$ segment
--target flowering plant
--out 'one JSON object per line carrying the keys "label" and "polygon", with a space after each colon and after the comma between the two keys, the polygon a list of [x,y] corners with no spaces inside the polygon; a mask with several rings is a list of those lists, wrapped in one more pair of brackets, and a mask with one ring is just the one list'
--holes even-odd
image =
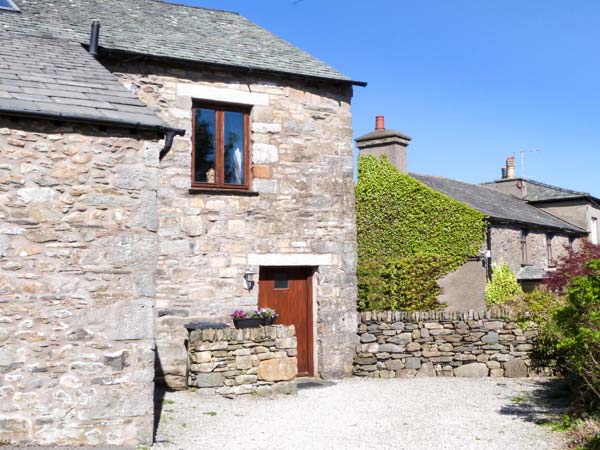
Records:
{"label": "flowering plant", "polygon": [[230,314],[230,317],[233,319],[243,319],[248,317],[246,312],[242,310],[235,310],[234,312]]}
{"label": "flowering plant", "polygon": [[270,308],[261,308],[255,311],[257,313],[259,317],[265,318],[269,318],[277,316],[276,311]]}

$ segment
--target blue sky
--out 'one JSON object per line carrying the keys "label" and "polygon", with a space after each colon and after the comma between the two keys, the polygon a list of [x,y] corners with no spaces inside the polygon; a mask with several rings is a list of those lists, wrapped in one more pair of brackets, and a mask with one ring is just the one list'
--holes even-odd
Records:
{"label": "blue sky", "polygon": [[[409,150],[409,169],[414,172],[445,176],[472,182],[487,181],[498,178],[506,157],[515,152],[537,148],[542,151],[526,155],[526,177],[600,195],[598,153],[600,146],[600,60],[598,53],[600,34],[600,1],[513,0],[430,0],[426,1],[374,0],[367,2],[351,0],[184,0],[185,4],[235,11],[328,63],[354,79],[369,82],[368,88],[356,87],[353,102],[354,137],[373,130],[375,115],[386,115],[386,127],[399,130],[413,137]],[[518,157],[517,174],[522,173]]]}

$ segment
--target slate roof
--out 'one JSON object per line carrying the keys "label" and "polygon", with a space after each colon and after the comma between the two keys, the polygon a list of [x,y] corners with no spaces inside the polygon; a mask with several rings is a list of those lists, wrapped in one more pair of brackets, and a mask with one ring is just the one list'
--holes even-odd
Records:
{"label": "slate roof", "polygon": [[588,192],[581,192],[559,187],[550,185],[533,180],[528,179],[526,180],[527,190],[527,195],[524,199],[531,202],[543,201],[564,200],[582,198],[593,198]]}
{"label": "slate roof", "polygon": [[99,19],[102,25],[99,44],[101,48],[153,56],[229,66],[251,70],[277,72],[339,81],[363,85],[364,83],[353,81],[327,64],[315,58],[236,13],[179,5],[157,0],[15,0],[22,14],[0,13],[0,29],[32,35],[63,38],[84,44],[89,43],[90,26],[93,19]]}
{"label": "slate roof", "polygon": [[530,179],[516,178],[512,179],[503,179],[491,182],[482,183],[483,186],[491,186],[506,183],[525,182],[527,187],[527,194],[523,199],[529,202],[541,202],[580,199],[587,199],[600,204],[600,198],[592,196],[590,193],[586,192],[578,191],[551,185]]}
{"label": "slate roof", "polygon": [[0,113],[19,115],[49,117],[64,120],[100,123],[111,125],[160,130],[168,128],[167,124],[157,117],[154,112],[131,93],[106,69],[100,64],[79,44],[57,39],[45,39],[7,33],[0,30]]}
{"label": "slate roof", "polygon": [[567,233],[580,234],[586,234],[585,230],[570,224],[520,200],[511,195],[499,192],[487,187],[467,183],[446,178],[426,175],[409,174],[414,178],[422,182],[431,188],[482,212],[493,221],[504,223],[513,223],[538,226],[544,228],[560,230]]}

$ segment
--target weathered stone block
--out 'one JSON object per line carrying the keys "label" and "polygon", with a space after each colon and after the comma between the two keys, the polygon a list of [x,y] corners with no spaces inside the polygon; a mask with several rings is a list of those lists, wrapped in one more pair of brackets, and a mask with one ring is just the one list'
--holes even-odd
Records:
{"label": "weathered stone block", "polygon": [[258,379],[268,381],[287,381],[293,379],[297,374],[297,358],[279,358],[277,359],[261,361],[258,367]]}
{"label": "weathered stone block", "polygon": [[525,362],[521,359],[516,358],[506,362],[503,364],[504,372],[504,376],[508,378],[520,378],[528,376],[528,367]]}
{"label": "weathered stone block", "polygon": [[220,387],[224,385],[224,378],[223,374],[219,373],[207,373],[203,374],[196,374],[195,377],[196,377],[194,385],[199,388],[203,388]]}
{"label": "weathered stone block", "polygon": [[472,363],[463,365],[454,369],[454,376],[459,377],[469,377],[473,378],[482,377],[488,377],[489,371],[486,364],[480,363]]}

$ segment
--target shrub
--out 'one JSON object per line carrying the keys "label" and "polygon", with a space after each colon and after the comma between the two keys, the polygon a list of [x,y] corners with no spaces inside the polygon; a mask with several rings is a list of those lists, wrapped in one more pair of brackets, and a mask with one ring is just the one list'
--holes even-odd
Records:
{"label": "shrub", "polygon": [[409,311],[438,309],[444,306],[436,301],[442,290],[437,281],[444,273],[445,262],[442,257],[435,255],[416,254],[402,259],[389,261],[384,264],[373,267],[365,265],[359,267],[359,310],[402,310]]}
{"label": "shrub", "polygon": [[543,287],[540,287],[531,292],[518,296],[514,297],[505,304],[509,306],[511,310],[517,314],[519,322],[523,324],[529,323],[533,323],[537,326],[546,324],[550,321],[555,311],[565,305],[565,298],[558,295]]}
{"label": "shrub", "polygon": [[589,241],[584,239],[577,250],[572,247],[567,248],[567,254],[559,259],[556,270],[550,273],[545,281],[545,285],[550,289],[559,292],[563,292],[567,289],[574,278],[579,276],[590,275],[593,271],[587,267],[587,263],[592,259],[600,259],[600,245],[593,244]]}
{"label": "shrub", "polygon": [[567,304],[555,312],[552,325],[556,327],[558,331],[556,335],[556,349],[564,358],[565,368],[581,380],[581,387],[578,391],[581,403],[589,408],[596,409],[600,406],[600,259],[593,259],[585,266],[592,272],[588,275],[573,279],[568,293]]}
{"label": "shrub", "polygon": [[504,304],[518,296],[523,294],[522,289],[518,282],[516,277],[511,270],[506,264],[502,264],[493,268],[492,273],[492,279],[487,284],[485,290],[485,298],[488,305],[499,305]]}
{"label": "shrub", "polygon": [[[485,236],[486,224],[484,215],[466,205],[429,188],[424,184],[406,174],[400,173],[385,157],[378,159],[372,156],[359,157],[359,171],[356,196],[358,252],[359,309],[412,309],[440,307],[432,300],[440,291],[437,280],[466,262],[469,257],[477,254]],[[391,294],[389,300],[383,297]]]}

